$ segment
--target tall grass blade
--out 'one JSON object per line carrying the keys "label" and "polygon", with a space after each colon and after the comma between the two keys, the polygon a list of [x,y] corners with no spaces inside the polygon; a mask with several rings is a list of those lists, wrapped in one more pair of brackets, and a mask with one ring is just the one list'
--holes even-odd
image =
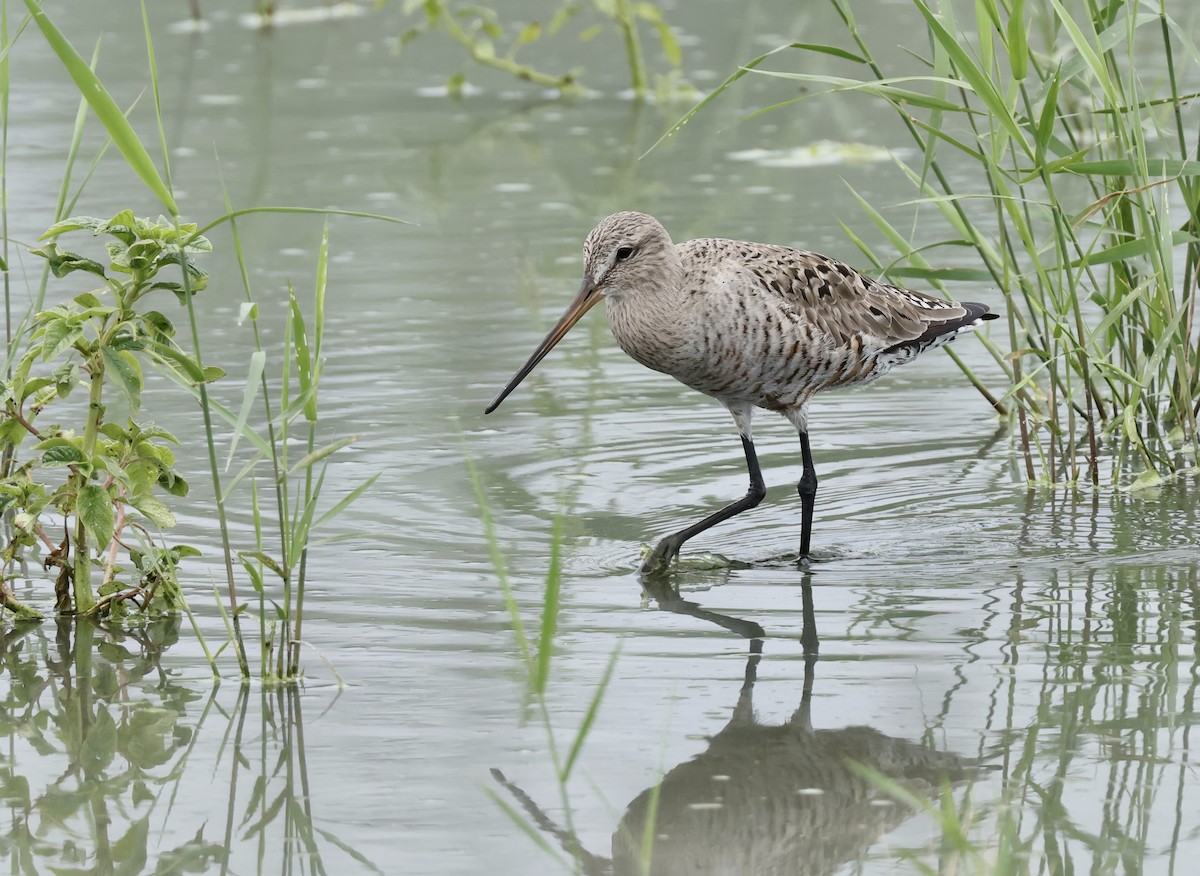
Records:
{"label": "tall grass blade", "polygon": [[260,349],[251,354],[249,366],[244,389],[242,402],[235,420],[225,467],[227,471],[231,464],[239,441],[242,434],[247,428],[247,421],[258,391],[265,370],[266,358],[266,352]]}
{"label": "tall grass blade", "polygon": [[611,655],[603,675],[592,696],[588,709],[572,743],[559,775],[560,782],[564,783],[568,780],[598,713],[599,708],[615,669],[621,649],[621,644],[619,640]]}
{"label": "tall grass blade", "polygon": [[549,565],[546,579],[539,636],[537,658],[532,684],[533,689],[539,696],[544,695],[548,681],[554,646],[554,640],[558,625],[558,620],[562,574],[561,569],[561,551],[563,531],[563,520],[561,515],[556,517],[552,529]]}
{"label": "tall grass blade", "polygon": [[113,140],[131,168],[163,204],[170,215],[178,215],[179,211],[172,194],[160,176],[152,160],[131,126],[101,81],[41,8],[36,0],[25,0],[26,5],[42,33]]}

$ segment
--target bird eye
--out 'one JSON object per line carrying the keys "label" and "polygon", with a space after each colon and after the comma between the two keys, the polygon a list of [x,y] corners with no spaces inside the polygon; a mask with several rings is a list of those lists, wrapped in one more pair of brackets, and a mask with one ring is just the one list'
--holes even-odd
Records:
{"label": "bird eye", "polygon": [[616,252],[616,261],[622,261],[626,260],[632,256],[635,248],[626,246],[619,248]]}

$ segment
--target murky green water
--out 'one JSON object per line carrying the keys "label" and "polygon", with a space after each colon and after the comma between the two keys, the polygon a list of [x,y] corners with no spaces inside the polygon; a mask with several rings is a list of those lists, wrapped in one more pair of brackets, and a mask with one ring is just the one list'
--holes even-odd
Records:
{"label": "murky green water", "polygon": [[[332,222],[325,429],[363,437],[331,471],[331,497],[379,471],[377,486],[326,534],[357,537],[323,546],[312,559],[306,621],[308,684],[287,694],[213,684],[190,630],[162,626],[134,635],[46,625],[5,633],[0,771],[7,816],[0,847],[12,867],[32,872],[230,872],[541,873],[557,869],[488,795],[542,819],[538,834],[552,847],[573,849],[586,872],[633,872],[631,840],[654,800],[661,849],[654,872],[895,873],[909,850],[932,864],[951,859],[930,818],[903,810],[840,765],[851,757],[934,797],[937,767],[951,772],[977,842],[994,847],[1003,827],[1020,835],[1035,872],[1189,873],[1200,843],[1200,793],[1191,750],[1200,657],[1200,525],[1194,481],[1139,495],[1025,491],[987,407],[944,356],[935,353],[867,390],[819,399],[811,427],[821,481],[814,544],[821,561],[807,578],[781,559],[799,540],[798,445],[786,424],[765,419],[755,432],[770,491],[765,504],[688,545],[687,555],[717,552],[733,562],[677,574],[681,598],[645,596],[635,574],[641,546],[743,493],[745,475],[736,436],[722,408],[625,358],[592,316],[494,416],[482,408],[538,341],[576,287],[583,234],[616,208],[655,213],[678,239],[709,234],[800,244],[860,262],[837,220],[872,239],[845,183],[884,204],[912,197],[888,162],[781,168],[746,150],[790,150],[825,140],[905,146],[901,132],[867,99],[813,102],[738,124],[749,110],[796,95],[786,83],[749,79],[662,151],[637,159],[681,111],[626,101],[615,43],[566,47],[546,64],[586,62],[597,97],[553,101],[472,70],[484,93],[458,102],[431,93],[463,63],[456,49],[433,37],[393,54],[397,10],[262,36],[219,14],[201,36],[169,32],[178,5],[155,23],[174,174],[189,219],[221,215],[220,172],[238,205],[330,206],[387,213],[421,223],[409,228],[340,218]],[[555,516],[565,519],[563,607],[547,707],[560,746],[568,746],[616,647],[621,654],[563,804],[488,553],[464,461],[464,445],[478,463],[519,600],[535,622]],[[50,221],[77,97],[32,30],[14,51],[8,193],[13,238],[30,242]],[[711,0],[675,12],[700,87],[784,38],[841,42],[831,16],[775,1],[738,8]],[[310,295],[320,222],[272,215],[241,225],[256,291],[278,340],[288,279]],[[207,356],[232,372],[221,397],[236,405],[251,339],[236,318],[241,292],[227,232],[219,232],[202,309]],[[124,106],[146,86],[140,21],[132,14],[87,7],[60,22],[83,50],[104,27],[100,72]],[[77,213],[156,210],[120,162],[107,161],[88,184]],[[203,485],[200,420],[191,403],[165,384],[148,389],[145,404],[196,448],[183,466]],[[212,643],[223,638],[210,593],[216,551],[191,573],[189,596]],[[199,486],[180,515],[183,540],[216,545],[210,506]],[[915,24],[883,12],[864,24],[916,46]],[[820,661],[804,659],[806,584],[820,637]],[[958,350],[986,374],[986,357],[968,340]],[[997,290],[977,287],[962,296],[999,303]],[[914,225],[910,207],[890,214],[900,228]],[[347,681],[340,693],[316,651]],[[20,591],[44,606],[48,587]],[[103,142],[92,129],[84,155]]]}

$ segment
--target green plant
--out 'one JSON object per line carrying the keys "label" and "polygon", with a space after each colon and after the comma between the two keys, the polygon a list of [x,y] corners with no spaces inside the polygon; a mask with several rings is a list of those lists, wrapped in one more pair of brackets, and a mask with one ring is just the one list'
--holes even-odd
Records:
{"label": "green plant", "polygon": [[[405,14],[420,16],[419,22],[400,35],[401,46],[425,32],[440,31],[461,45],[474,62],[508,73],[520,79],[565,93],[577,93],[583,90],[579,80],[582,70],[576,69],[560,74],[549,74],[519,60],[517,56],[524,48],[560,33],[567,24],[580,15],[592,20],[579,32],[578,39],[587,42],[608,31],[615,31],[624,46],[632,90],[637,97],[646,97],[651,87],[638,30],[639,21],[654,28],[669,71],[658,78],[656,89],[663,96],[689,90],[680,86],[682,56],[680,48],[658,4],[632,0],[565,0],[556,7],[547,25],[535,19],[514,27],[506,26],[493,6],[476,3],[456,3],[449,0],[403,0]],[[460,71],[448,82],[451,93],[460,92],[467,78]],[[497,46],[507,41],[507,48],[502,51]]]}
{"label": "green plant", "polygon": [[[121,611],[128,600],[139,604],[142,610],[173,611],[183,608],[176,570],[181,559],[199,553],[193,547],[157,541],[154,533],[174,526],[174,517],[161,496],[186,496],[189,485],[174,469],[175,457],[168,444],[179,444],[172,434],[149,423],[139,423],[144,360],[175,370],[190,380],[207,382],[225,374],[218,368],[203,369],[174,343],[175,326],[162,311],[146,306],[146,297],[169,292],[183,298],[205,288],[206,274],[194,263],[194,256],[212,250],[206,238],[195,234],[195,227],[137,218],[126,210],[107,220],[81,216],[56,223],[41,238],[49,242],[31,251],[47,260],[56,278],[75,273],[100,277],[102,285],[36,315],[21,354],[3,386],[0,446],[11,447],[0,473],[0,511],[14,514],[13,535],[3,552],[6,567],[27,558],[26,550],[38,544],[46,548],[45,568],[57,568],[56,603],[59,613],[104,614]],[[61,235],[82,230],[108,236],[106,264],[59,247]],[[56,406],[81,386],[89,390],[82,423],[42,425],[47,407]],[[123,422],[106,415],[112,404],[105,387],[118,390],[129,413]],[[158,276],[167,267],[177,268],[189,277],[186,284]],[[24,459],[18,451],[28,438],[37,441]],[[60,542],[49,535],[62,519],[64,535]],[[93,591],[92,569],[102,569],[102,581]]]}
{"label": "green plant", "polygon": [[[1112,463],[1102,479],[1117,482],[1133,472],[1135,485],[1152,485],[1168,474],[1195,465],[1200,409],[1200,354],[1197,347],[1197,278],[1200,271],[1200,167],[1187,134],[1197,127],[1192,94],[1184,88],[1200,67],[1200,54],[1190,34],[1159,3],[1156,13],[1136,3],[1088,0],[1069,10],[1058,0],[980,0],[965,28],[957,23],[953,4],[911,0],[929,33],[929,52],[915,55],[918,73],[887,74],[861,34],[847,0],[831,0],[855,47],[851,50],[826,45],[792,44],[748,62],[680,121],[670,133],[748,71],[829,87],[823,94],[854,92],[870,95],[894,110],[920,151],[920,164],[895,161],[915,189],[918,209],[936,212],[945,230],[933,240],[908,241],[876,207],[855,196],[898,255],[894,260],[876,255],[855,233],[845,231],[886,276],[898,281],[918,278],[942,290],[951,281],[978,281],[1000,289],[1007,313],[1009,352],[984,341],[1009,383],[1025,474],[1029,480],[1101,482],[1102,452]],[[764,70],[783,51],[836,58],[866,72],[860,77]],[[973,250],[973,266],[948,255]],[[1162,83],[1155,93],[1146,93],[1146,80]],[[935,263],[944,252],[950,264]]]}

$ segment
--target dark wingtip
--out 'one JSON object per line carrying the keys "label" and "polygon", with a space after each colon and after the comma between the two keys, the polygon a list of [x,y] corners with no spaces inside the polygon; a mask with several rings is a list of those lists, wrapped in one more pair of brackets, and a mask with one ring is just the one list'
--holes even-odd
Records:
{"label": "dark wingtip", "polygon": [[997,319],[999,314],[990,312],[988,305],[972,302],[960,302],[960,305],[968,312],[963,324],[968,324],[976,320],[985,321]]}

